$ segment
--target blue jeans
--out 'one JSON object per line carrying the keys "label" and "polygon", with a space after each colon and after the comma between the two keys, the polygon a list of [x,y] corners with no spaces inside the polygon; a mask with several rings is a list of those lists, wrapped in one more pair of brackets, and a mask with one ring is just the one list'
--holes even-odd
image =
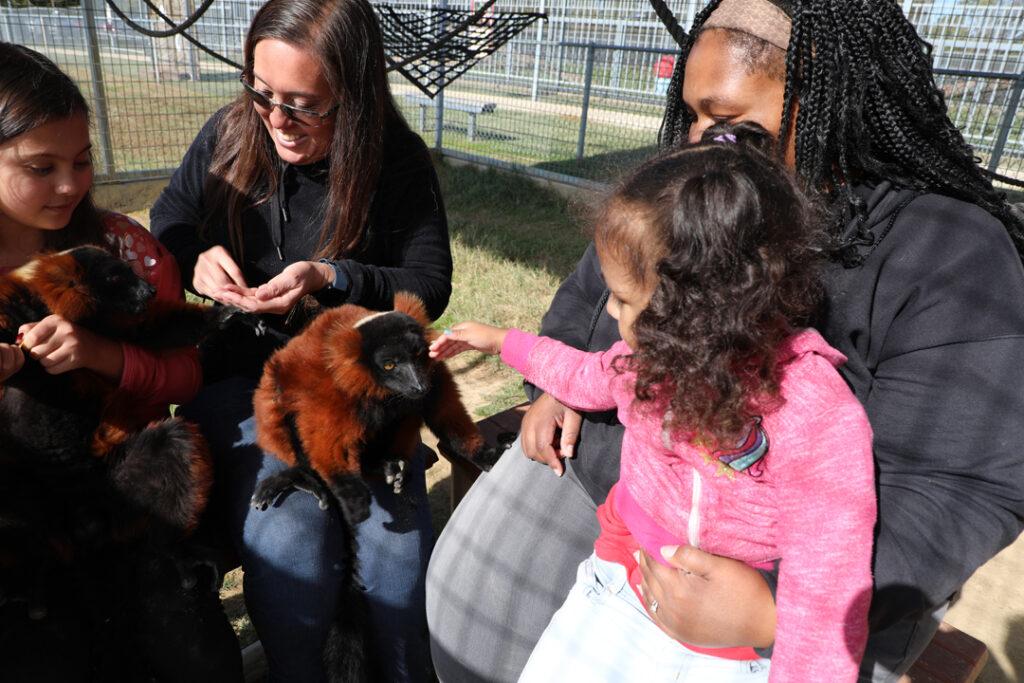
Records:
{"label": "blue jeans", "polygon": [[[206,387],[181,413],[200,425],[209,442],[216,466],[212,513],[217,515],[241,560],[244,573],[244,595],[249,615],[261,640],[267,658],[270,681],[312,683],[325,680],[322,659],[323,644],[335,616],[337,589],[345,572],[342,531],[334,512],[321,510],[313,496],[295,491],[274,507],[262,512],[250,508],[250,499],[258,481],[287,467],[255,446],[255,424],[252,408],[253,379],[233,378]],[[425,570],[434,538],[425,488],[423,448],[406,470],[403,492],[399,497],[382,480],[371,482],[372,500],[369,518],[357,526],[359,573],[367,592],[372,659],[388,681],[426,681],[429,664],[424,603]]]}

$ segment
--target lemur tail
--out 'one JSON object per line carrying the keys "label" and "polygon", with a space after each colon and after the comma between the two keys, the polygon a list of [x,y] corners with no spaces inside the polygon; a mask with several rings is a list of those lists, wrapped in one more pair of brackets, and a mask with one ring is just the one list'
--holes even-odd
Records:
{"label": "lemur tail", "polygon": [[334,622],[329,631],[324,649],[324,663],[329,683],[371,683],[380,679],[373,671],[369,653],[369,621],[367,599],[363,587],[358,579],[357,542],[354,529],[347,521],[339,505],[333,504],[334,509],[342,526],[345,537],[343,544],[347,556],[342,563],[347,568],[339,591]]}

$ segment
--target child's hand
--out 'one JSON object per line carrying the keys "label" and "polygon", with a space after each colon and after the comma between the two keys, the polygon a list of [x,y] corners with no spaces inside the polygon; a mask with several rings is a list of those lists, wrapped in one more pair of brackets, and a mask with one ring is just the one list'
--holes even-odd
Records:
{"label": "child's hand", "polygon": [[0,344],[0,383],[5,381],[19,371],[24,364],[24,354],[19,346],[11,344]]}
{"label": "child's hand", "polygon": [[38,322],[24,324],[19,329],[22,349],[41,364],[47,373],[54,375],[81,368],[89,368],[110,379],[119,380],[123,362],[123,355],[120,344],[108,340],[70,322],[58,315],[50,315]]}
{"label": "child's hand", "polygon": [[499,354],[508,329],[495,327],[475,322],[463,322],[445,330],[444,334],[433,342],[430,346],[429,353],[430,357],[441,360],[447,359],[468,350],[474,350],[493,355]]}

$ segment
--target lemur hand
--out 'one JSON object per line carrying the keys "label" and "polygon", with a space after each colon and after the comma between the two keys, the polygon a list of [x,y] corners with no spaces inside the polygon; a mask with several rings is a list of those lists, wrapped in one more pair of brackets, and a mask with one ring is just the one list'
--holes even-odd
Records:
{"label": "lemur hand", "polygon": [[19,371],[24,364],[24,354],[19,346],[11,344],[0,344],[0,383],[5,381]]}
{"label": "lemur hand", "polygon": [[441,360],[447,359],[465,351],[474,350],[493,355],[499,354],[508,331],[508,328],[501,328],[474,322],[461,322],[446,331],[430,345],[429,352],[430,357]]}

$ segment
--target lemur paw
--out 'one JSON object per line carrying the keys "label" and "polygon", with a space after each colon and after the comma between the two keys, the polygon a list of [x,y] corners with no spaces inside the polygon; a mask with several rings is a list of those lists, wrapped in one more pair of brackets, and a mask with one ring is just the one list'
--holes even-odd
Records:
{"label": "lemur paw", "polygon": [[286,494],[292,490],[302,491],[311,494],[317,499],[320,509],[325,510],[329,507],[329,494],[318,478],[301,468],[293,467],[259,481],[251,501],[251,505],[254,509],[263,510],[278,503]]}
{"label": "lemur paw", "polygon": [[489,472],[498,461],[506,449],[499,446],[492,446],[488,445],[481,448],[472,458],[472,462],[484,472]]}
{"label": "lemur paw", "polygon": [[404,460],[390,460],[384,462],[383,467],[386,483],[392,485],[395,494],[401,494],[404,482],[404,472],[406,465]]}
{"label": "lemur paw", "polygon": [[258,483],[250,502],[252,508],[263,511],[276,504],[279,499],[295,487],[291,477],[285,476],[287,471],[265,478]]}
{"label": "lemur paw", "polygon": [[250,329],[255,337],[261,337],[266,333],[267,327],[261,318],[257,315],[233,306],[218,306],[215,316],[215,321],[218,329],[222,331],[230,327],[237,325]]}
{"label": "lemur paw", "polygon": [[353,526],[369,518],[371,497],[370,490],[359,475],[348,475],[334,480],[332,488],[342,508],[346,518]]}

